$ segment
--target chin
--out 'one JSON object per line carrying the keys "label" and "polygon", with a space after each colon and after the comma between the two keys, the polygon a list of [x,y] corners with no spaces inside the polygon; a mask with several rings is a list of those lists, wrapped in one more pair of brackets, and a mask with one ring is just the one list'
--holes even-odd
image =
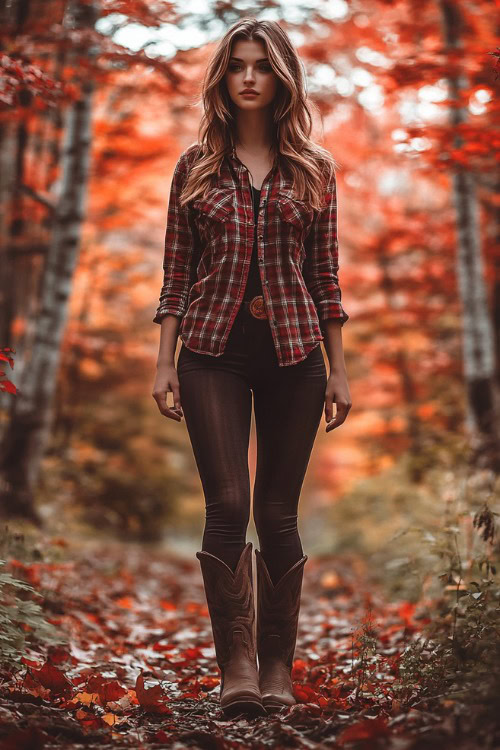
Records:
{"label": "chin", "polygon": [[268,106],[269,102],[263,102],[261,98],[259,97],[253,100],[238,97],[238,101],[234,103],[236,103],[239,108],[244,109],[262,109]]}

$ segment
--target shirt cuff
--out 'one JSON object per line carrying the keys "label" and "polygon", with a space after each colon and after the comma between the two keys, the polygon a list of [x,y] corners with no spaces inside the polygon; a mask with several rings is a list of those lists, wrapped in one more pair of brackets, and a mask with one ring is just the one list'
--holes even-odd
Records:
{"label": "shirt cuff", "polygon": [[161,324],[162,321],[166,314],[171,314],[176,316],[183,317],[185,313],[184,307],[178,304],[171,303],[159,306],[153,319],[153,322],[156,323]]}
{"label": "shirt cuff", "polygon": [[344,310],[340,302],[334,302],[327,300],[321,302],[317,304],[318,315],[321,322],[323,322],[329,319],[340,319],[343,326],[349,319],[350,317]]}

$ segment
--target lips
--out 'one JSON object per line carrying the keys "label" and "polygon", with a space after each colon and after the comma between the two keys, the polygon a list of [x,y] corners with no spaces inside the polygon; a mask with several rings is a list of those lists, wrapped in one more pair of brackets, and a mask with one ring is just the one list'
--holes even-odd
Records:
{"label": "lips", "polygon": [[241,95],[248,95],[246,94],[258,95],[258,92],[257,92],[253,90],[243,90],[245,91],[241,92]]}

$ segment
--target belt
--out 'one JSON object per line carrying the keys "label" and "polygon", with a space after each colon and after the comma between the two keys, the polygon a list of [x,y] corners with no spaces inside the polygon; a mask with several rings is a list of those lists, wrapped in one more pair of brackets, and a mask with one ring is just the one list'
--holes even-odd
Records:
{"label": "belt", "polygon": [[247,312],[248,312],[255,318],[263,320],[268,318],[265,308],[263,295],[258,295],[249,300],[243,300],[242,304],[242,308]]}

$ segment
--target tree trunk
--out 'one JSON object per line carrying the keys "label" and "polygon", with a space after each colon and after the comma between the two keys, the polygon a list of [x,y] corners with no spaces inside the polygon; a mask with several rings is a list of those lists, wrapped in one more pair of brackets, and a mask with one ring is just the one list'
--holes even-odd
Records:
{"label": "tree trunk", "polygon": [[[396,366],[400,381],[403,405],[405,411],[409,444],[408,452],[410,457],[409,468],[409,474],[411,481],[417,483],[421,481],[423,476],[421,456],[423,448],[423,432],[421,420],[418,414],[418,406],[417,391],[411,365],[403,345],[400,345],[394,355]],[[398,309],[394,301],[394,293],[395,285],[390,274],[391,259],[386,255],[384,248],[384,242],[381,242],[378,251],[377,256],[382,277],[380,286],[384,294],[387,307],[392,310],[396,317]]]}
{"label": "tree trunk", "polygon": [[[56,173],[59,162],[54,159],[53,139],[59,142],[61,107],[55,106],[38,112],[36,119],[38,129],[33,136],[23,117],[0,124],[0,346],[15,348],[15,370],[12,374],[15,386],[21,382],[27,353],[32,347],[32,333],[39,304],[40,273],[43,269],[47,248],[29,215],[33,197],[26,194],[26,158],[34,159],[35,163]],[[41,34],[43,22],[48,37],[51,23],[62,23],[67,0],[9,0],[0,9],[0,21],[4,34],[0,40],[0,50],[5,48],[2,38],[12,42],[9,52],[13,57],[26,46],[24,40],[29,37],[34,25]],[[55,54],[53,50],[41,49],[35,53],[37,61],[45,57],[56,58],[55,80],[62,80],[59,60],[65,55],[64,48]],[[17,102],[34,114],[33,97],[28,88],[20,87],[17,93]],[[13,395],[0,391],[0,407],[6,414],[12,407]],[[13,320],[21,314],[25,322],[24,330],[16,336],[13,330]],[[50,144],[45,143],[44,123],[51,125],[52,120],[56,120],[52,129]],[[43,225],[45,233],[49,231],[52,212],[48,211]],[[44,150],[50,145],[51,159],[44,158]],[[0,443],[7,425],[1,422],[0,427]],[[44,187],[35,180],[32,188]],[[51,185],[45,185],[45,194],[49,194]]]}
{"label": "tree trunk", "polygon": [[[42,459],[50,437],[53,415],[53,400],[56,388],[61,343],[68,314],[68,304],[74,272],[77,264],[87,186],[91,140],[91,111],[94,86],[92,76],[87,74],[82,83],[80,97],[67,109],[61,161],[60,191],[53,220],[53,232],[41,285],[41,300],[34,338],[31,360],[24,370],[18,394],[12,401],[13,407],[10,422],[3,439],[0,463],[0,513],[28,517],[35,521],[39,520],[34,507],[34,491],[38,478]],[[93,28],[97,17],[97,11],[93,4],[70,0],[64,23],[70,28],[78,29]],[[77,57],[90,54],[88,42],[82,41],[72,49],[69,59],[75,57],[74,67],[78,68]]]}
{"label": "tree trunk", "polygon": [[[26,141],[26,131],[24,123],[17,123],[6,120],[0,126],[0,342],[2,347],[12,346],[11,333],[11,324],[14,313],[14,265],[11,253],[12,239],[21,230],[15,219],[13,209],[18,206],[21,194],[19,188],[23,178]],[[24,32],[24,28],[30,19],[31,5],[30,0],[11,0],[0,7],[0,22],[7,38],[15,38]],[[0,42],[0,52],[4,45]]]}
{"label": "tree trunk", "polygon": [[[500,464],[500,440],[498,421],[495,416],[498,407],[495,402],[495,348],[492,323],[488,307],[487,292],[482,259],[481,234],[478,216],[479,210],[474,176],[464,168],[455,168],[452,177],[453,193],[457,219],[457,236],[458,248],[457,267],[458,285],[463,311],[462,319],[463,331],[463,366],[468,398],[469,424],[478,439],[478,448],[482,453],[481,460],[491,462],[497,469]],[[446,49],[453,53],[462,47],[460,37],[462,19],[458,5],[452,0],[440,0]],[[461,90],[467,86],[466,76],[457,74],[447,77],[451,98],[458,102]],[[467,111],[462,105],[450,108],[450,122],[456,128],[467,119]],[[453,147],[459,149],[463,141],[459,134],[455,132]]]}

